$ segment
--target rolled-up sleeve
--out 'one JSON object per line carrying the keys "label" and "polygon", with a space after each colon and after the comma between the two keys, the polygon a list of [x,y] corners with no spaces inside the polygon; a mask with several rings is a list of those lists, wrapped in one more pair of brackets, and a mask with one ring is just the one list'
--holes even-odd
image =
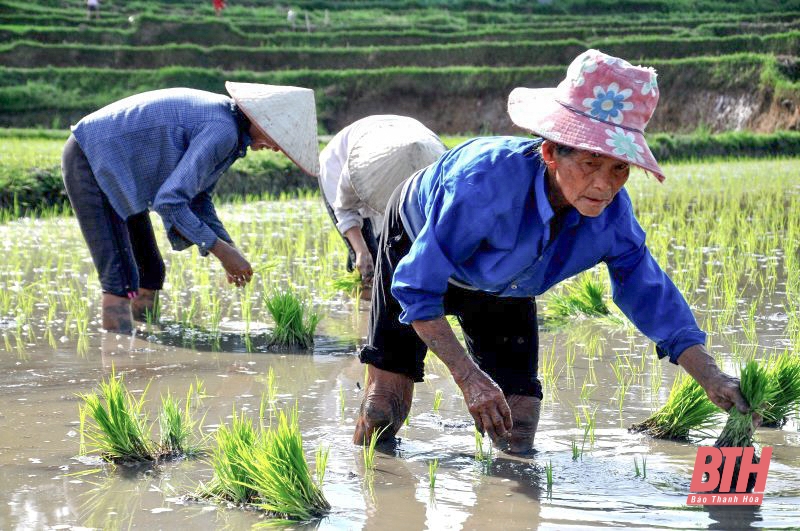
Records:
{"label": "rolled-up sleeve", "polygon": [[336,198],[332,206],[337,220],[337,228],[341,234],[354,227],[358,227],[360,229],[363,225],[363,219],[359,211],[364,205],[353,189],[346,166],[345,166],[340,174],[337,187]]}
{"label": "rolled-up sleeve", "polygon": [[[220,165],[231,156],[237,146],[238,138],[236,134],[230,134],[223,123],[208,122],[196,127],[192,134],[188,148],[175,169],[159,189],[153,203],[153,208],[162,218],[168,234],[175,232],[190,242],[197,245],[201,254],[206,255],[216,241],[218,234],[192,210],[192,201],[202,192],[213,187],[220,172]],[[180,251],[179,238],[170,237],[170,241],[175,249]]]}
{"label": "rolled-up sleeve", "polygon": [[433,319],[444,315],[443,298],[448,286],[448,281],[455,270],[455,266],[469,259],[491,231],[495,222],[495,216],[485,205],[493,192],[479,176],[464,176],[456,187],[456,180],[444,178],[429,204],[426,221],[406,256],[399,262],[395,270],[392,285],[392,294],[399,302],[403,310],[399,318],[402,323],[409,324],[414,321]]}
{"label": "rolled-up sleeve", "polygon": [[609,269],[613,300],[640,331],[656,343],[658,356],[662,358],[668,356],[671,363],[677,364],[679,355],[687,348],[699,344],[705,344],[706,334],[700,329],[690,308],[682,294],[652,256],[645,243],[645,234],[629,207],[626,213],[616,222],[616,236],[613,240],[611,251],[604,259]]}

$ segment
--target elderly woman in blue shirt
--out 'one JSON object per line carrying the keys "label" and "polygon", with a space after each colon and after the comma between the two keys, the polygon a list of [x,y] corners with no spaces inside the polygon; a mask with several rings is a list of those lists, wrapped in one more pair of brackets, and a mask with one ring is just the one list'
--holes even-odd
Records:
{"label": "elderly woman in blue shirt", "polygon": [[318,173],[315,103],[311,89],[230,82],[225,85],[231,96],[184,88],[158,90],[135,95],[109,105],[83,118],[75,125],[63,151],[62,170],[67,193],[96,268],[103,291],[101,324],[106,331],[131,331],[134,319],[156,311],[157,295],[163,286],[165,270],[149,218],[150,209],[161,215],[172,248],[179,251],[196,244],[201,255],[213,254],[225,269],[229,283],[241,286],[250,281],[254,270],[234,244],[215,211],[210,197],[222,173],[237,159],[246,155],[247,148],[281,150],[311,176]]}
{"label": "elderly woman in blue shirt", "polygon": [[[608,266],[614,301],[639,329],[656,343],[658,355],[684,367],[705,389],[710,399],[721,408],[749,409],[735,379],[723,374],[704,348],[705,338],[684,298],[647,250],[644,232],[634,216],[629,195],[623,188],[633,164],[663,180],[663,174],[647,146],[642,132],[658,103],[656,72],[591,49],[577,57],[556,89],[515,89],[508,98],[511,120],[541,138],[494,137],[473,139],[445,153],[436,163],[416,173],[396,190],[386,210],[373,293],[368,343],[360,353],[361,360],[369,365],[366,389],[353,440],[360,445],[376,430],[385,438],[393,437],[409,412],[414,382],[422,380],[426,350],[430,349],[447,365],[462,393],[478,430],[487,433],[503,449],[514,454],[531,452],[538,423],[542,391],[538,376],[538,336],[534,298],[561,281],[602,262]],[[460,345],[444,315],[456,315],[463,330],[467,351]]]}

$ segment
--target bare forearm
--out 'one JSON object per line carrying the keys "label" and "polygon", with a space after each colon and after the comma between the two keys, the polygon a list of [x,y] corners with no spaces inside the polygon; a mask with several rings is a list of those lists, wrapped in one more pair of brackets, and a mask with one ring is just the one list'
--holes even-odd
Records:
{"label": "bare forearm", "polygon": [[426,344],[447,366],[457,383],[464,381],[472,370],[478,367],[467,353],[456,337],[450,325],[444,317],[431,320],[415,320],[412,325],[417,334]]}
{"label": "bare forearm", "polygon": [[678,358],[678,362],[703,388],[711,401],[719,407],[726,411],[735,406],[742,413],[749,411],[749,406],[741,393],[738,380],[721,371],[714,360],[707,352],[703,345],[699,344],[688,348],[682,352]]}
{"label": "bare forearm", "polygon": [[707,352],[703,345],[698,344],[688,348],[678,357],[678,364],[699,383],[705,388],[707,383],[721,376],[722,372],[719,368],[714,360]]}
{"label": "bare forearm", "polygon": [[359,227],[355,226],[345,231],[344,235],[353,248],[353,249],[357,254],[368,253],[368,248],[363,236]]}

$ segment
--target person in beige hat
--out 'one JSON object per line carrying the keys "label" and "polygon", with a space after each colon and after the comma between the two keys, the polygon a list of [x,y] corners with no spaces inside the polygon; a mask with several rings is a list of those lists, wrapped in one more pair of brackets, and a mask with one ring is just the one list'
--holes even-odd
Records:
{"label": "person in beige hat", "polygon": [[[538,376],[538,334],[535,297],[563,280],[603,262],[608,266],[614,302],[643,333],[656,343],[658,354],[683,367],[705,390],[712,402],[724,409],[749,410],[736,380],[722,372],[705,350],[706,334],[699,328],[687,302],[647,249],[644,231],[634,216],[630,198],[624,188],[631,166],[638,166],[662,181],[664,176],[642,135],[659,97],[655,71],[590,49],[571,62],[565,79],[554,89],[514,89],[507,106],[512,121],[539,138],[505,136],[472,139],[448,151],[438,161],[399,186],[388,202],[373,288],[368,342],[360,352],[361,361],[368,364],[367,382],[353,441],[361,445],[377,430],[385,440],[394,436],[410,410],[414,382],[423,381],[426,350],[431,349],[449,368],[479,431],[488,433],[500,449],[513,453],[531,453],[538,424],[542,392]],[[445,318],[449,314],[458,317],[468,349],[462,347]]]}
{"label": "person in beige hat", "polygon": [[348,248],[348,272],[356,268],[361,274],[363,291],[362,296],[368,300],[372,283],[378,236],[383,222],[383,213],[390,196],[398,184],[420,169],[434,162],[446,149],[438,136],[418,121],[410,117],[394,115],[372,115],[354,122],[337,133],[320,153],[320,165],[319,184],[326,207],[337,229],[342,235]]}
{"label": "person in beige hat", "polygon": [[280,150],[313,177],[318,173],[317,123],[313,91],[304,88],[228,82],[225,86],[232,97],[188,88],[174,88],[146,92],[117,101],[81,119],[73,128],[62,155],[62,169],[66,190],[99,276],[103,292],[102,325],[105,330],[125,332],[133,328],[132,321],[157,312],[157,296],[163,285],[165,270],[148,215],[152,209],[161,216],[173,249],[182,250],[196,244],[202,256],[211,253],[219,259],[230,283],[241,286],[250,281],[253,267],[236,247],[217,215],[210,196],[222,173],[250,149]]}

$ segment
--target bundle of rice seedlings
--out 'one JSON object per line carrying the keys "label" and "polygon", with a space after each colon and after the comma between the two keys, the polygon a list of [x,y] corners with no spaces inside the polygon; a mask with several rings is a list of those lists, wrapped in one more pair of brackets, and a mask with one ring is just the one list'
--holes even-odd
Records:
{"label": "bundle of rice seedlings", "polygon": [[239,416],[234,413],[231,427],[223,425],[215,432],[216,446],[212,454],[210,464],[214,474],[209,484],[201,484],[198,490],[201,497],[212,497],[237,504],[250,503],[255,497],[255,490],[248,486],[248,473],[241,463],[247,462],[259,437],[252,423],[245,416],[244,411]]}
{"label": "bundle of rice seedlings", "polygon": [[690,430],[701,430],[711,427],[714,415],[720,410],[709,400],[705,391],[693,378],[686,374],[679,374],[674,381],[666,403],[652,415],[644,421],[630,427],[630,431],[645,432],[652,437],[676,440],[688,440]]}
{"label": "bundle of rice seedlings", "polygon": [[763,427],[783,427],[789,415],[800,403],[800,357],[791,354],[785,349],[781,354],[770,356],[767,362],[767,376],[770,382],[772,399],[765,407],[763,414]]}
{"label": "bundle of rice seedlings", "polygon": [[278,416],[277,426],[257,431],[244,416],[234,417],[232,429],[219,428],[217,438],[219,444],[211,464],[215,474],[209,484],[200,488],[201,495],[212,496],[235,503],[247,504],[267,512],[275,517],[304,521],[323,516],[331,507],[314,481],[303,452],[302,437],[299,428],[296,406],[288,417],[282,410]]}
{"label": "bundle of rice seedlings", "polygon": [[177,401],[168,393],[166,397],[162,397],[162,407],[159,419],[161,438],[161,451],[163,455],[174,457],[184,456],[191,457],[196,456],[202,452],[202,444],[191,440],[199,423],[193,417],[191,409],[191,401],[194,389],[190,386],[184,407],[182,409]]}
{"label": "bundle of rice seedlings", "polygon": [[331,284],[334,289],[338,291],[343,291],[354,296],[359,296],[362,286],[362,279],[360,273],[356,268],[353,271],[333,279]]}
{"label": "bundle of rice seedlings", "polygon": [[[735,407],[730,408],[728,420],[714,445],[719,448],[730,447],[752,447],[755,429],[754,417],[764,417],[766,411],[770,404],[774,402],[777,388],[769,380],[767,367],[759,365],[756,361],[750,360],[742,369],[740,375],[740,389],[743,396],[750,406],[750,410],[747,414],[743,414]],[[741,457],[737,456],[731,484],[736,486],[738,479]],[[755,484],[755,477],[752,473],[748,479],[747,492],[751,492]],[[723,456],[720,472],[725,469],[725,457]],[[754,462],[759,462],[759,456],[753,455]]]}
{"label": "bundle of rice seedlings", "polygon": [[[82,454],[98,454],[105,460],[112,462],[139,462],[152,461],[157,457],[155,445],[151,440],[147,417],[143,412],[144,399],[147,388],[137,401],[125,386],[122,377],[117,378],[113,367],[109,379],[100,383],[100,393],[81,394],[84,404],[79,406],[81,449]],[[89,418],[94,422],[86,422]]]}
{"label": "bundle of rice seedlings", "polygon": [[313,334],[321,318],[318,314],[311,312],[306,315],[307,307],[291,289],[274,293],[270,296],[265,295],[264,303],[275,323],[275,328],[270,342],[270,346],[308,349],[313,343]]}

